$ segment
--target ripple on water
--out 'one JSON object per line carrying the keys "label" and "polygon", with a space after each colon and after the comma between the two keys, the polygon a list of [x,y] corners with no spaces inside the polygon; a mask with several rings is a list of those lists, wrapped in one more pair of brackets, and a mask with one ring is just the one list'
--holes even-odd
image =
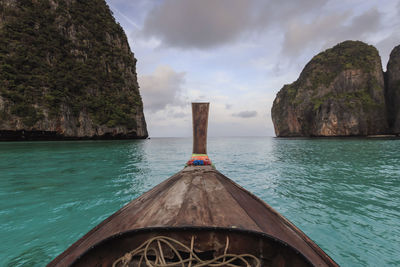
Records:
{"label": "ripple on water", "polygon": [[52,258],[52,251],[56,250],[57,244],[55,243],[46,243],[44,244],[30,247],[30,248],[17,255],[12,257],[9,261],[5,263],[5,266],[10,267],[19,267],[26,266],[35,267],[35,266],[39,267],[43,266],[43,262],[49,262]]}
{"label": "ripple on water", "polygon": [[[209,155],[220,171],[264,200],[294,223],[308,235],[336,261],[342,266],[400,266],[400,152],[400,140],[330,139],[221,138],[209,138]],[[99,223],[131,200],[137,197],[181,169],[190,156],[192,140],[183,138],[154,138],[150,140],[126,141],[0,143],[0,237],[0,266],[42,266]]]}

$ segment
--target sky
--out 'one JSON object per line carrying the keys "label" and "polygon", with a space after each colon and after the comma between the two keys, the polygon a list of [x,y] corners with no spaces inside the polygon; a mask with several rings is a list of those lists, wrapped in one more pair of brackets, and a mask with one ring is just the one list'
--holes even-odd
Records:
{"label": "sky", "polygon": [[191,102],[210,102],[210,108],[208,132],[209,136],[275,136],[271,117],[271,107],[276,94],[284,85],[295,81],[306,64],[314,55],[346,40],[359,40],[375,46],[379,50],[384,71],[391,51],[400,41],[400,0],[349,0],[343,1],[327,0],[136,0],[106,0],[114,15],[125,31],[132,51],[137,59],[137,71],[140,90],[144,104],[144,111],[150,137],[188,137],[192,136],[191,111]]}

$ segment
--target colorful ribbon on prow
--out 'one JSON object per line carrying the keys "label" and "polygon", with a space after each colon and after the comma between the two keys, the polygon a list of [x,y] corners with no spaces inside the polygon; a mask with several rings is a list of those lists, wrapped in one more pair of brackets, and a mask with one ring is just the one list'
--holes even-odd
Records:
{"label": "colorful ribbon on prow", "polygon": [[188,161],[186,165],[189,166],[199,166],[208,165],[212,165],[212,163],[207,154],[192,154],[192,156],[190,160]]}

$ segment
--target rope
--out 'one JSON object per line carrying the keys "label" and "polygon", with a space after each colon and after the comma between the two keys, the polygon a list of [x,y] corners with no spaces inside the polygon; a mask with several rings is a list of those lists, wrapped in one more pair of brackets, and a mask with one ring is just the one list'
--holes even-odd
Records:
{"label": "rope", "polygon": [[[180,266],[184,267],[186,266],[190,267],[213,266],[211,267],[228,266],[235,267],[244,266],[249,267],[253,266],[260,267],[261,265],[259,259],[253,255],[249,254],[243,254],[239,255],[227,253],[229,245],[229,237],[227,236],[224,252],[225,253],[210,260],[202,260],[194,251],[194,235],[191,239],[190,247],[187,246],[175,239],[164,236],[156,236],[144,242],[138,247],[118,259],[113,263],[112,267],[120,266],[123,267],[134,266],[129,264],[133,262],[134,258],[140,258],[137,266],[141,266],[142,262],[144,261],[148,267],[161,267]],[[171,249],[178,259],[178,261],[169,263],[165,257],[162,244]],[[184,259],[176,247],[180,247],[185,252],[189,254],[188,258]],[[148,258],[149,252],[153,252],[155,260],[151,260]],[[242,264],[232,263],[239,260]],[[255,263],[252,266],[251,262]]]}

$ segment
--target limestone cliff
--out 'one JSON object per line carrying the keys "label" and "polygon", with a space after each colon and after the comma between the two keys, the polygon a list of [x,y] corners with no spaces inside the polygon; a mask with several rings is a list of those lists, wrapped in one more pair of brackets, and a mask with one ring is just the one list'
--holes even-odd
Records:
{"label": "limestone cliff", "polygon": [[124,32],[120,25],[115,21],[109,8],[104,0],[0,0],[0,140],[103,138],[147,138],[147,132],[136,72],[136,60],[131,51]]}
{"label": "limestone cliff", "polygon": [[400,134],[400,45],[395,47],[392,51],[387,65],[386,80],[387,84],[386,85],[387,92],[386,97],[388,108],[388,113],[389,123],[391,127],[393,133]]}
{"label": "limestone cliff", "polygon": [[277,136],[361,136],[385,133],[388,127],[387,123],[384,90],[384,77],[382,69],[380,56],[374,47],[358,41],[345,41],[317,55],[305,66],[298,79],[294,83],[284,86],[278,93],[272,107],[272,118]]}

